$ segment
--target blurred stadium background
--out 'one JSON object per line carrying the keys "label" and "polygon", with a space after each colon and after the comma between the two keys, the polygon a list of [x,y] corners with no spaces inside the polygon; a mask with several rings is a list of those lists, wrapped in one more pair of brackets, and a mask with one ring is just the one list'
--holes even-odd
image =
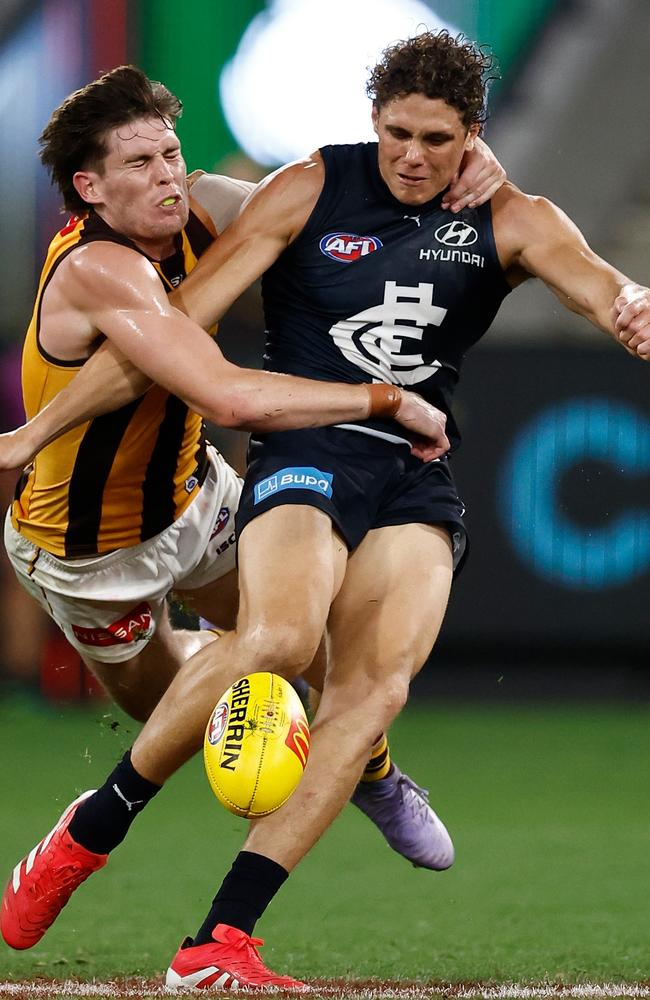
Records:
{"label": "blurred stadium background", "polygon": [[[189,170],[198,167],[252,179],[324,142],[367,139],[370,107],[362,96],[365,71],[386,44],[426,26],[447,26],[493,48],[502,76],[493,87],[485,136],[519,186],[555,200],[577,222],[594,248],[635,280],[650,285],[649,69],[650,5],[646,0],[308,0],[195,0],[187,9],[169,0],[4,0],[0,6],[0,187],[3,192],[0,282],[0,430],[22,421],[19,385],[20,348],[44,251],[61,219],[58,202],[37,159],[37,138],[52,110],[69,92],[113,66],[132,61],[177,92],[186,105],[179,129]],[[455,588],[439,648],[413,689],[418,711],[453,701],[482,747],[494,745],[477,720],[497,709],[502,733],[522,704],[563,703],[585,721],[594,699],[605,710],[646,718],[650,691],[647,652],[650,635],[650,399],[647,368],[563,308],[544,289],[530,285],[507,301],[491,331],[467,362],[456,407],[465,439],[454,463],[472,537],[472,558]],[[55,712],[57,732],[71,701],[100,705],[100,695],[69,649],[15,587],[3,553],[0,566],[0,675],[5,721],[28,692],[32,708],[43,698]],[[221,329],[223,350],[235,361],[257,365],[264,336],[256,288],[235,306]],[[213,429],[212,437],[236,466],[244,464],[245,438]],[[10,760],[21,761],[13,727],[2,725]],[[603,740],[603,775],[615,769],[615,745]],[[638,729],[634,759],[649,761],[650,747]],[[14,476],[1,476],[2,503],[10,499]],[[6,850],[27,847],[22,831],[10,835]],[[480,706],[467,717],[462,701]],[[513,745],[513,756],[524,752],[524,740]],[[426,780],[425,757],[418,776]]]}

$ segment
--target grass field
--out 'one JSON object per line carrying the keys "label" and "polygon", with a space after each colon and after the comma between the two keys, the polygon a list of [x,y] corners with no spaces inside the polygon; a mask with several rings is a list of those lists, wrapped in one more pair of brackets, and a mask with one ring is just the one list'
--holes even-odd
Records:
{"label": "grass field", "polygon": [[[392,747],[397,761],[425,786],[456,839],[457,862],[446,874],[415,870],[387,848],[363,815],[349,807],[290,880],[257,929],[268,942],[262,953],[268,965],[300,977],[372,979],[431,983],[625,983],[650,985],[650,874],[648,782],[650,771],[650,710],[646,707],[416,707],[410,708],[393,728]],[[195,932],[246,827],[216,804],[197,759],[179,774],[139,819],[107,867],[82,887],[38,947],[19,954],[0,944],[0,982],[27,983],[40,977],[105,981],[120,977],[159,978],[183,935]],[[0,704],[0,741],[4,765],[0,773],[0,870],[8,874],[13,865],[48,829],[74,794],[97,783],[134,737],[134,726],[104,703],[85,711],[55,708],[13,699]]]}

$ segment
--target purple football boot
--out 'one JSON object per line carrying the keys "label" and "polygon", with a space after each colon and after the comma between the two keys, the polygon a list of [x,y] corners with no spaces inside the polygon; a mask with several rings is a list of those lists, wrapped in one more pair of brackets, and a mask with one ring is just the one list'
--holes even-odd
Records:
{"label": "purple football boot", "polygon": [[428,791],[419,787],[393,763],[392,770],[387,777],[371,782],[359,782],[351,798],[352,802],[367,815],[379,829],[390,847],[416,866],[434,870],[445,870],[453,864],[455,855],[453,844],[447,829],[428,803]]}

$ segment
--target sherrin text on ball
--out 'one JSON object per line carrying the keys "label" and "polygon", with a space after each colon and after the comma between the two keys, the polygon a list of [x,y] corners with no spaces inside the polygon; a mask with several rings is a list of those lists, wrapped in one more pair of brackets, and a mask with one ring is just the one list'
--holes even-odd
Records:
{"label": "sherrin text on ball", "polygon": [[278,675],[266,671],[243,676],[226,691],[211,714],[204,738],[204,763],[210,784],[219,801],[230,811],[237,815],[250,818],[266,815],[278,809],[294,791],[302,777],[309,753],[310,731],[303,705],[291,684]]}

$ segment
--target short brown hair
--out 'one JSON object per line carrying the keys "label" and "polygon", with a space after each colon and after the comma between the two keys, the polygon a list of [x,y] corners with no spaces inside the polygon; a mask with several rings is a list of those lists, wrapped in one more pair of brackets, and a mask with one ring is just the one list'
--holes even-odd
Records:
{"label": "short brown hair", "polygon": [[72,178],[77,171],[99,165],[107,152],[106,135],[109,130],[140,118],[157,116],[174,126],[182,111],[182,102],[161,83],[149,80],[141,70],[134,66],[122,66],[108,72],[69,96],[53,113],[39,140],[41,147],[40,159],[63,195],[65,208],[78,214],[85,212],[88,207],[74,187]]}
{"label": "short brown hair", "polygon": [[446,29],[438,32],[425,32],[407,40],[398,42],[384,51],[381,61],[372,69],[366,91],[377,109],[397,97],[418,93],[432,99],[440,98],[457,110],[466,129],[476,123],[483,124],[487,116],[486,101],[488,82],[497,77],[489,75],[494,66],[492,56],[460,35],[453,37]]}

